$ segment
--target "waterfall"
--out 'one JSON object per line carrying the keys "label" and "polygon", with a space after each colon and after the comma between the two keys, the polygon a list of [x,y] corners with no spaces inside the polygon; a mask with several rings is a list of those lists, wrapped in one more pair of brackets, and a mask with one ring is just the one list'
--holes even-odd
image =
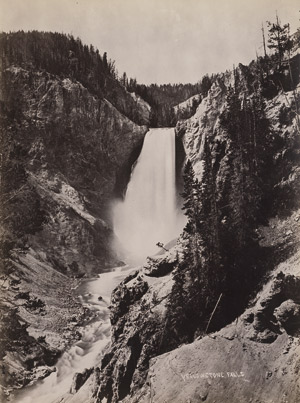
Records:
{"label": "waterfall", "polygon": [[176,208],[175,163],[175,133],[174,128],[161,128],[157,129],[150,129],[146,135],[141,153],[133,170],[124,201],[116,204],[113,210],[114,229],[127,255],[127,261],[135,262],[142,262],[147,256],[158,252],[157,242],[167,243],[178,236],[183,226],[182,212]]}

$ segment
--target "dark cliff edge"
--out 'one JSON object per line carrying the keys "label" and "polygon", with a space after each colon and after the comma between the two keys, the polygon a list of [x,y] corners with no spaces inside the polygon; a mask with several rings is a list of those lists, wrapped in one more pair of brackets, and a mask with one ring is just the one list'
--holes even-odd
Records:
{"label": "dark cliff edge", "polygon": [[[73,291],[81,277],[95,275],[119,264],[119,260],[111,246],[114,235],[111,227],[109,211],[111,200],[123,192],[127,184],[130,169],[142,146],[149,122],[150,108],[144,101],[131,95],[106,71],[102,72],[103,90],[95,91],[94,82],[82,83],[70,59],[72,40],[60,35],[66,46],[59,60],[65,59],[65,68],[54,74],[55,63],[48,68],[45,55],[34,52],[34,46],[41,45],[41,49],[54,48],[47,56],[59,57],[59,49],[55,49],[54,34],[32,34],[18,33],[1,36],[1,73],[0,96],[1,120],[1,220],[4,224],[1,233],[1,378],[2,392],[8,393],[11,388],[19,388],[48,375],[60,354],[72,340],[80,338],[80,326],[90,314],[82,308]],[[82,62],[78,53],[77,66]]]}

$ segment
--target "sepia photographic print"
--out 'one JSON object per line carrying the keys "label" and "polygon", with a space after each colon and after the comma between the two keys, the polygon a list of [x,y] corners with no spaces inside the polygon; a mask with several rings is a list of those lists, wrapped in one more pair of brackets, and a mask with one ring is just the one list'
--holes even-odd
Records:
{"label": "sepia photographic print", "polygon": [[7,403],[300,403],[300,3],[294,0],[0,0],[0,402]]}

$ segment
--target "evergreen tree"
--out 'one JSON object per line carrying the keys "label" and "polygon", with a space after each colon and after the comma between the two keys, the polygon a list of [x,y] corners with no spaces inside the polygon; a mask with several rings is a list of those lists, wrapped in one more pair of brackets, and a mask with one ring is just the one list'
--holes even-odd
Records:
{"label": "evergreen tree", "polygon": [[103,57],[103,63],[104,71],[108,71],[108,65],[107,52],[104,52]]}
{"label": "evergreen tree", "polygon": [[228,167],[230,174],[228,181],[228,197],[225,204],[224,216],[220,230],[221,260],[224,267],[224,285],[222,291],[224,295],[222,307],[223,311],[223,316],[232,317],[239,312],[238,306],[243,307],[246,302],[246,297],[256,281],[257,277],[255,260],[259,253],[259,246],[256,238],[256,228],[262,217],[262,195],[267,193],[265,188],[269,182],[266,176],[271,167],[270,152],[271,143],[270,138],[269,124],[264,111],[264,103],[260,94],[255,92],[251,97],[244,96],[242,100],[237,96],[239,88],[239,82],[235,91],[230,88],[227,100],[227,106],[221,117],[220,121],[228,136]]}
{"label": "evergreen tree", "polygon": [[[201,182],[196,177],[191,162],[187,161],[184,171],[183,210],[188,219],[182,237],[184,249],[183,260],[179,263],[179,267],[174,275],[174,283],[168,305],[168,316],[174,317],[173,311],[180,316],[171,322],[175,328],[174,332],[181,342],[192,341],[196,333],[205,329],[208,318],[219,295],[222,278],[218,272],[220,264],[219,251],[218,219],[210,149],[207,140],[204,138],[203,160],[203,168]],[[186,299],[182,300],[179,294],[184,295]],[[184,325],[184,329],[177,328]]]}
{"label": "evergreen tree", "polygon": [[174,282],[172,287],[171,292],[166,305],[167,311],[168,339],[167,341],[169,350],[181,343],[188,341],[188,333],[187,329],[189,325],[186,307],[189,300],[189,296],[185,288],[186,280],[185,266],[181,264],[174,270],[173,275]]}
{"label": "evergreen tree", "polygon": [[214,179],[212,164],[212,156],[208,140],[205,136],[204,140],[203,155],[203,165],[201,183],[201,191],[200,195],[201,201],[201,208],[199,214],[198,232],[201,234],[202,242],[202,253],[205,257],[205,265],[202,266],[207,268],[207,275],[209,286],[213,291],[213,296],[219,292],[219,283],[221,283],[223,274],[220,270],[220,254],[219,231],[219,215],[217,207],[215,177]]}
{"label": "evergreen tree", "polygon": [[196,219],[198,211],[197,198],[197,192],[198,182],[195,178],[195,174],[190,160],[187,160],[184,170],[183,176],[184,186],[183,191],[181,195],[183,199],[183,205],[182,209],[187,217],[187,223],[185,227],[184,231],[189,234],[194,234],[196,230]]}
{"label": "evergreen tree", "polygon": [[126,88],[128,87],[128,80],[126,72],[124,72],[120,79],[121,84]]}
{"label": "evergreen tree", "polygon": [[290,38],[289,30],[290,30],[289,24],[282,25],[277,14],[276,15],[276,23],[267,22],[269,27],[269,31],[268,36],[269,34],[268,46],[270,49],[274,49],[276,54],[278,55],[279,65],[281,65],[285,52],[289,51],[292,47],[293,44]]}

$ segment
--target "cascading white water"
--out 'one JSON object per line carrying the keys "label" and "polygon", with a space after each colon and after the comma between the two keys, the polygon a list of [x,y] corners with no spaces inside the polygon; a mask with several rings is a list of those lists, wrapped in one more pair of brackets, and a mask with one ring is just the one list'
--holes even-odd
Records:
{"label": "cascading white water", "polygon": [[127,261],[139,262],[144,260],[147,256],[158,252],[157,242],[166,243],[178,236],[183,224],[182,213],[176,208],[175,166],[175,132],[173,128],[151,129],[146,135],[141,153],[132,173],[124,201],[116,204],[113,210],[114,230],[127,254]]}
{"label": "cascading white water", "polygon": [[[129,267],[118,267],[113,271],[101,274],[99,278],[86,280],[82,282],[77,292],[84,306],[95,313],[95,318],[82,329],[82,338],[66,351],[63,354],[55,366],[56,371],[42,381],[38,381],[34,386],[25,388],[19,392],[15,398],[11,400],[15,403],[57,403],[62,401],[67,402],[73,397],[69,393],[73,377],[77,373],[98,365],[100,361],[99,357],[110,340],[110,311],[108,307],[110,303],[111,292],[133,269]],[[82,400],[76,399],[76,402],[84,402],[88,400],[83,396]]]}

